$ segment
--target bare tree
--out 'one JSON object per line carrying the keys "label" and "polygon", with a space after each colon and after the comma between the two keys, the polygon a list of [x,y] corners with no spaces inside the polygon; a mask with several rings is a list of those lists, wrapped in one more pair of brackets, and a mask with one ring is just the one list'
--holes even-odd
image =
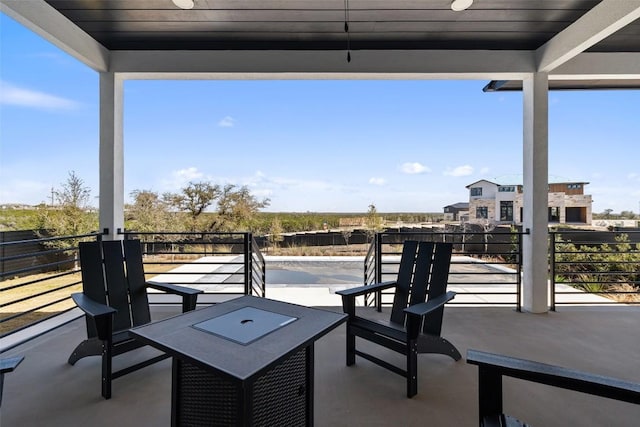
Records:
{"label": "bare tree", "polygon": [[352,235],[352,230],[348,229],[345,229],[341,230],[342,237],[344,238],[347,248],[349,247],[349,240]]}
{"label": "bare tree", "polygon": [[219,185],[204,181],[202,182],[190,182],[187,186],[181,190],[181,193],[164,193],[163,200],[180,211],[185,212],[189,215],[190,221],[190,227],[191,231],[196,231],[199,225],[199,216],[220,197],[222,193]]}
{"label": "bare tree", "polygon": [[368,240],[372,240],[375,234],[383,229],[383,220],[377,212],[375,205],[373,203],[369,205],[366,218],[366,232]]}
{"label": "bare tree", "polygon": [[[71,171],[66,181],[57,189],[53,193],[57,202],[57,206],[51,209],[45,206],[39,210],[38,227],[46,230],[50,233],[56,236],[68,236],[88,233],[97,229],[97,222],[95,216],[87,212],[88,202],[90,199],[90,189],[85,185],[83,180],[76,175],[74,171]],[[68,246],[73,246],[75,242],[70,242]]]}
{"label": "bare tree", "polygon": [[284,240],[283,232],[283,228],[280,219],[276,216],[271,223],[269,229],[269,233],[267,237],[270,244],[275,248],[277,248],[280,242]]}
{"label": "bare tree", "polygon": [[489,233],[495,229],[496,225],[495,221],[491,221],[487,219],[485,219],[482,223],[483,232],[484,232],[483,236],[484,244],[484,252],[486,256],[488,253],[488,241],[491,236]]}
{"label": "bare tree", "polygon": [[68,207],[80,209],[84,209],[87,208],[90,195],[90,189],[86,187],[83,180],[76,175],[74,171],[70,171],[67,179],[58,190],[54,190],[55,199],[60,207]]}
{"label": "bare tree", "polygon": [[[67,236],[76,236],[90,233],[97,230],[97,214],[88,211],[88,204],[91,192],[82,179],[77,176],[74,171],[70,171],[66,181],[57,189],[53,191],[57,203],[56,207],[48,207],[43,204],[39,209],[38,213],[37,228],[47,231],[40,235]],[[76,238],[46,242],[46,246],[65,249],[76,249],[80,239]],[[71,255],[72,250],[64,252]]]}
{"label": "bare tree", "polygon": [[126,207],[128,226],[130,229],[142,232],[165,231],[178,231],[180,228],[176,221],[171,221],[171,214],[169,211],[169,204],[155,192],[148,190],[135,190],[130,194],[134,202]]}
{"label": "bare tree", "polygon": [[211,228],[213,229],[223,231],[239,230],[244,229],[252,230],[253,224],[256,212],[270,204],[270,200],[266,198],[262,200],[258,200],[245,185],[239,188],[234,185],[228,183],[223,189],[219,198],[218,203],[217,217]]}

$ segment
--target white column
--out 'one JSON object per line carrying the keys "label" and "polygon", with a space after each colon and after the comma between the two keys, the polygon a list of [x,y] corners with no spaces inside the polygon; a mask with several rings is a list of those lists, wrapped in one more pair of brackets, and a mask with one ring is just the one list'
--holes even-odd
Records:
{"label": "white column", "polygon": [[104,240],[111,240],[122,239],[117,234],[118,229],[124,229],[124,176],[123,135],[123,80],[111,72],[101,72],[100,77],[100,138],[99,161],[100,192],[99,199],[99,221],[100,231],[108,229],[108,234],[104,236]]}
{"label": "white column", "polygon": [[523,236],[523,310],[534,313],[548,312],[548,152],[548,73],[535,73],[523,81],[523,182],[524,186],[523,197],[524,212],[523,225],[524,230],[529,230],[530,234]]}

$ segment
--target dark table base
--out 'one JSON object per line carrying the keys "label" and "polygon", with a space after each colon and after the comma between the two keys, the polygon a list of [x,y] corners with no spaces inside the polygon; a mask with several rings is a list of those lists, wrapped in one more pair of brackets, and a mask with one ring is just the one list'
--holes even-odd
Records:
{"label": "dark table base", "polygon": [[245,387],[213,372],[174,357],[173,365],[172,426],[313,426],[313,344],[295,353]]}

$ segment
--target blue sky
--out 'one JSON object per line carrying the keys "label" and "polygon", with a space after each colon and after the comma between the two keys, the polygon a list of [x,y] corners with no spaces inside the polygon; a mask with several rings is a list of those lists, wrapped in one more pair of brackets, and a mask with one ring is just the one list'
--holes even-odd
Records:
{"label": "blue sky", "polygon": [[[372,202],[380,212],[441,212],[444,205],[468,200],[466,185],[483,178],[510,185],[522,171],[522,99],[520,93],[482,93],[485,81],[126,81],[125,86],[125,190],[128,195],[132,190],[177,191],[190,181],[208,180],[220,184],[247,185],[255,195],[272,199],[268,211],[364,212]],[[59,188],[72,170],[91,188],[94,199],[98,193],[98,74],[4,15],[0,13],[0,203],[37,203],[50,200],[51,187]],[[594,212],[631,210],[637,213],[640,207],[640,91],[550,92],[549,172],[553,179],[590,182],[585,191],[594,198]]]}

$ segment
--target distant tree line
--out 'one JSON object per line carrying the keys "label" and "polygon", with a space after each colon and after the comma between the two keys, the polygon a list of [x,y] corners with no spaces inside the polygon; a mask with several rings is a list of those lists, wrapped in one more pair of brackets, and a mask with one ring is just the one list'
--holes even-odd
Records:
{"label": "distant tree line", "polygon": [[[340,220],[349,217],[362,218],[364,213],[282,212],[261,212],[271,204],[268,198],[260,199],[250,192],[249,187],[230,184],[221,185],[206,181],[189,183],[177,192],[160,193],[150,190],[135,190],[130,193],[132,202],[125,205],[125,228],[130,231],[145,232],[216,232],[227,231],[252,232],[259,235],[268,235],[275,245],[281,240],[278,236],[287,233],[334,229],[340,228]],[[65,181],[53,193],[53,205],[42,203],[33,210],[0,210],[0,230],[47,230],[47,235],[58,236],[79,235],[98,231],[98,211],[90,206],[90,190],[72,170]],[[379,213],[372,202],[364,216],[367,233],[372,235],[386,227],[392,227],[396,224],[435,222],[443,219],[440,213]]]}
{"label": "distant tree line", "polygon": [[619,213],[614,213],[612,209],[606,209],[600,213],[593,213],[593,219],[636,219],[639,217],[632,211],[624,210]]}

